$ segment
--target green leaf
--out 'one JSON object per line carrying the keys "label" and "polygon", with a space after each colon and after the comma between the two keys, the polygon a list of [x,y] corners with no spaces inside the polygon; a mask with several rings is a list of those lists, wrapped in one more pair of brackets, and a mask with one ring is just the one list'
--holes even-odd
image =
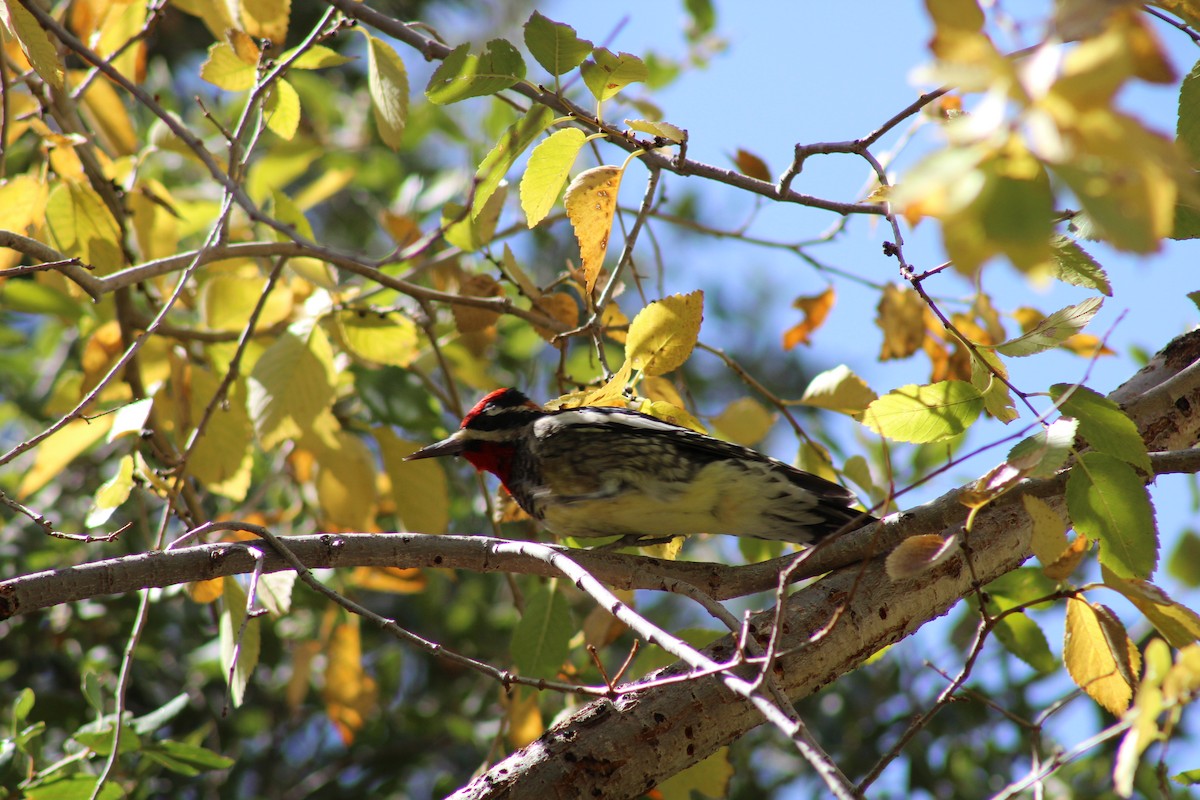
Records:
{"label": "green leaf", "polygon": [[1054,274],[1057,278],[1068,284],[1098,291],[1107,297],[1112,297],[1112,288],[1102,267],[1074,240],[1066,236],[1058,235],[1052,241],[1054,258],[1052,262]]}
{"label": "green leaf", "polygon": [[441,223],[444,229],[444,237],[447,242],[467,252],[473,252],[491,242],[507,195],[507,185],[501,185],[492,194],[488,201],[476,216],[472,217],[461,205],[451,202],[446,203],[442,212]]}
{"label": "green leaf", "polygon": [[599,101],[604,101],[614,96],[631,83],[646,81],[649,72],[639,57],[623,52],[615,54],[603,47],[593,50],[593,60],[585,61],[580,68],[586,86]]}
{"label": "green leaf", "polygon": [[1023,613],[1006,615],[995,624],[994,633],[1003,646],[1012,653],[1040,673],[1046,674],[1056,671],[1058,664],[1049,647],[1045,634],[1036,622]]}
{"label": "green leaf", "polygon": [[130,496],[133,486],[133,456],[127,455],[120,459],[116,473],[96,491],[90,508],[85,519],[85,527],[95,528],[105,524],[111,516]]}
{"label": "green leaf", "polygon": [[273,83],[265,105],[264,114],[268,128],[283,139],[292,140],[298,128],[301,115],[301,105],[299,96],[294,87],[287,80],[281,79]]}
{"label": "green leaf", "polygon": [[520,674],[529,677],[554,677],[568,655],[568,643],[574,629],[565,599],[547,583],[539,583],[534,592],[527,596],[524,613],[514,630],[511,642],[511,650],[513,662]]}
{"label": "green leaf", "polygon": [[171,699],[158,708],[133,720],[130,726],[134,732],[141,735],[148,735],[165,725],[186,709],[190,701],[188,693],[184,692]]}
{"label": "green leaf", "polygon": [[477,218],[518,158],[553,120],[554,113],[546,106],[534,105],[522,119],[510,126],[480,164],[475,176],[476,185],[472,208],[472,217]]}
{"label": "green leaf", "polygon": [[[230,698],[234,707],[240,707],[245,697],[245,691],[252,673],[258,662],[261,644],[260,619],[256,617],[248,621],[243,635],[242,624],[246,617],[246,592],[235,579],[225,580],[219,625],[220,659],[222,675],[226,680],[230,680],[232,666],[232,679],[230,683]],[[239,643],[238,636],[241,635],[240,644],[237,648],[235,664],[235,648]]]}
{"label": "green leaf", "polygon": [[1075,418],[1063,417],[1051,424],[1048,429],[1042,429],[1013,446],[1008,454],[1007,462],[1027,477],[1040,478],[1050,477],[1060,469],[1065,462],[1073,445],[1079,423]]}
{"label": "green leaf", "polygon": [[227,769],[237,762],[233,759],[200,746],[167,739],[155,742],[145,750],[146,755],[153,758],[167,768],[180,774],[193,775],[209,770]]}
{"label": "green leaf", "polygon": [[527,48],[540,65],[556,77],[565,73],[576,67],[592,52],[593,42],[578,37],[574,28],[568,25],[550,20],[535,10],[524,26],[524,40]]}
{"label": "green leaf", "polygon": [[[97,780],[95,776],[83,774],[77,774],[69,776],[54,777],[28,788],[22,796],[27,800],[89,800],[93,795]],[[105,783],[96,800],[120,800],[126,796],[118,783],[110,781]]]}
{"label": "green leaf", "polygon": [[493,94],[510,87],[525,77],[526,69],[523,59],[513,45],[503,39],[493,39],[486,44],[483,54],[469,53],[469,43],[460,45],[450,52],[432,76],[425,91],[426,97],[432,102],[439,105],[451,104],[468,98]]}
{"label": "green leaf", "polygon": [[964,381],[950,380],[927,385],[909,385],[893,390],[869,405],[863,415],[863,424],[886,438],[901,442],[927,443],[945,440],[963,433],[978,417],[984,406],[983,397],[975,387]]}
{"label": "green leaf", "polygon": [[1096,297],[1085,300],[1078,304],[1061,309],[1042,319],[1033,329],[1019,336],[995,346],[994,350],[1011,357],[1020,357],[1039,353],[1056,346],[1085,327],[1100,309],[1104,298]]}
{"label": "green leaf", "polygon": [[1184,78],[1181,84],[1178,102],[1177,137],[1179,143],[1186,153],[1190,155],[1193,165],[1200,166],[1200,60]]}
{"label": "green leaf", "polygon": [[382,141],[394,150],[399,148],[407,122],[409,107],[409,85],[405,65],[399,56],[389,44],[364,32],[368,43],[368,87],[372,102],[373,116]]}
{"label": "green leaf", "polygon": [[14,35],[26,57],[35,71],[46,83],[59,90],[63,88],[63,69],[56,49],[50,38],[32,13],[22,6],[18,0],[8,0],[0,3],[0,22]]}
{"label": "green leaf", "polygon": [[[291,63],[290,68],[312,70],[341,66],[353,60],[349,57],[343,55],[324,45],[314,45],[308,48]],[[295,53],[295,48],[284,52],[279,58],[279,62],[285,62]]]}
{"label": "green leaf", "polygon": [[15,726],[18,725],[27,718],[35,703],[35,694],[32,689],[25,687],[19,691],[12,704],[13,708],[12,715]]}
{"label": "green leaf", "polygon": [[1153,572],[1157,563],[1158,541],[1154,512],[1145,487],[1135,471],[1125,462],[1101,452],[1089,452],[1082,455],[1071,470],[1066,493],[1068,513],[1077,531],[1091,539],[1101,542],[1100,562],[1119,577],[1147,579]]}
{"label": "green leaf", "polygon": [[587,140],[586,134],[579,128],[569,127],[554,132],[531,151],[528,164],[520,184],[520,196],[522,209],[526,215],[528,227],[533,228],[547,216],[560,195],[579,152]]}
{"label": "green leaf", "polygon": [[383,313],[359,309],[346,309],[335,313],[336,330],[347,350],[353,355],[370,363],[406,367],[414,361],[419,354],[417,325],[409,318],[395,312]]}
{"label": "green leaf", "polygon": [[253,87],[257,79],[257,69],[255,65],[242,60],[229,43],[221,42],[212,45],[208,52],[208,58],[201,66],[200,77],[222,89],[229,91],[244,91]]}
{"label": "green leaf", "polygon": [[[1059,404],[1059,410],[1065,416],[1076,417],[1079,421],[1079,433],[1095,450],[1121,459],[1149,473],[1151,468],[1146,445],[1133,421],[1112,401],[1086,387],[1077,386],[1067,399]],[[1056,384],[1050,388],[1051,397],[1057,402],[1073,387],[1068,384]]]}
{"label": "green leaf", "polygon": [[712,31],[716,23],[716,13],[711,0],[685,0],[685,7],[691,19],[688,29],[688,39],[695,39]]}
{"label": "green leaf", "polygon": [[307,343],[295,334],[289,332],[281,336],[259,357],[248,379],[248,406],[255,430],[264,449],[269,450],[286,439],[299,437],[310,428],[317,416],[330,406],[334,398],[332,352],[324,335],[314,328]]}
{"label": "green leaf", "polygon": [[1200,768],[1184,771],[1172,776],[1171,780],[1182,785],[1196,785],[1200,784]]}
{"label": "green leaf", "polygon": [[1194,530],[1186,530],[1180,538],[1169,560],[1167,569],[1169,574],[1190,587],[1200,586],[1200,538]]}

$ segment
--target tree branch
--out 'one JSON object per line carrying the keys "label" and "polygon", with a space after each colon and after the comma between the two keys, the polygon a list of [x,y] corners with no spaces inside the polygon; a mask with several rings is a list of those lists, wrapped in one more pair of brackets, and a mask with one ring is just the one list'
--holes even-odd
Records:
{"label": "tree branch", "polygon": [[[793,699],[809,696],[860,664],[880,648],[903,639],[932,619],[945,614],[964,596],[1021,565],[1028,558],[1032,525],[1019,498],[1035,493],[1061,513],[1065,508],[1066,473],[1047,479],[1024,482],[977,514],[964,553],[915,578],[895,582],[887,576],[882,556],[869,562],[860,581],[857,570],[839,571],[793,595],[784,606],[776,674]],[[452,795],[460,800],[502,797],[506,799],[575,796],[633,797],[733,741],[761,722],[758,712],[722,684],[718,676],[708,676],[678,684],[666,684],[590,704]],[[1200,332],[1191,332],[1173,341],[1132,379],[1109,396],[1125,405],[1151,449],[1191,449],[1200,438]],[[901,527],[911,534],[951,530],[960,533],[968,510],[956,502],[957,490],[880,526],[881,531]],[[736,639],[726,636],[704,651],[714,661],[726,661],[736,650]],[[1198,465],[1195,453],[1172,453],[1158,458],[1171,470]],[[775,611],[770,609],[751,619],[751,633],[770,629]],[[652,682],[687,670],[675,664],[646,678]],[[837,623],[824,630],[833,615],[840,615]]]}

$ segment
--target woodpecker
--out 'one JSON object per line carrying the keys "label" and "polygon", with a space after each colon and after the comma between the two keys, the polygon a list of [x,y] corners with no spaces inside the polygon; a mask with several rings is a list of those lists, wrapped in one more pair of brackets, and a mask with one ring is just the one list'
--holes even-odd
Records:
{"label": "woodpecker", "polygon": [[582,538],[620,535],[629,543],[697,533],[732,534],[809,545],[834,532],[859,528],[875,519],[851,507],[857,498],[841,486],[751,450],[634,411],[610,407],[583,407],[546,411],[516,389],[506,388],[490,392],[464,417],[459,431],[408,456],[406,460],[458,455],[480,470],[494,473],[521,508],[556,534]]}

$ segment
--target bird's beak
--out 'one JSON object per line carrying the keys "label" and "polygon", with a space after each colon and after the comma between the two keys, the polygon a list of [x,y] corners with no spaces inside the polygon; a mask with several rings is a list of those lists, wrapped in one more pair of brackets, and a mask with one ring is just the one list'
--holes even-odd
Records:
{"label": "bird's beak", "polygon": [[464,432],[460,429],[450,436],[438,442],[428,445],[405,457],[405,461],[446,456],[459,455],[464,451]]}

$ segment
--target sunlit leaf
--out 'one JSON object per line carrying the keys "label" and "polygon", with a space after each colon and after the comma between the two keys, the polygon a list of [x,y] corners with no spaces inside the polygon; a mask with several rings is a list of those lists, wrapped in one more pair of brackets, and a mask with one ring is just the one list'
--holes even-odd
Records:
{"label": "sunlit leaf", "polygon": [[218,41],[209,48],[207,59],[201,67],[200,77],[218,87],[228,91],[244,91],[253,87],[257,79],[257,68],[254,62],[246,63],[234,50],[230,44]]}
{"label": "sunlit leaf", "polygon": [[64,73],[55,48],[48,35],[35,18],[18,0],[4,0],[0,5],[0,21],[17,39],[22,51],[39,76],[48,84],[56,89],[62,90]]}
{"label": "sunlit leaf", "polygon": [[546,106],[534,105],[529,112],[505,131],[497,143],[482,161],[475,175],[475,192],[472,204],[472,216],[478,217],[517,159],[553,120],[554,113]]}
{"label": "sunlit leaf", "polygon": [[449,495],[444,469],[437,459],[429,459],[405,462],[404,457],[418,450],[419,444],[399,439],[391,429],[377,426],[371,431],[379,446],[384,468],[390,480],[392,496],[396,516],[400,523],[400,530],[433,534],[446,533],[449,522]]}
{"label": "sunlit leaf", "polygon": [[237,580],[225,580],[222,607],[219,618],[220,661],[223,676],[229,682],[230,698],[234,707],[240,707],[244,700],[249,680],[259,660],[261,641],[261,619],[254,617],[247,620],[246,608],[247,594]]}
{"label": "sunlit leaf", "polygon": [[579,151],[586,141],[586,134],[579,128],[569,127],[554,132],[531,152],[528,164],[520,182],[521,205],[527,219],[527,224],[531,229],[547,216],[562,191]]}
{"label": "sunlit leaf", "polygon": [[1135,424],[1116,403],[1086,387],[1056,384],[1050,387],[1051,396],[1059,403],[1059,410],[1063,415],[1078,419],[1078,433],[1096,450],[1127,462],[1149,473],[1151,468],[1146,445]]}
{"label": "sunlit leaf", "polygon": [[623,168],[612,166],[601,166],[580,172],[567,188],[564,197],[564,204],[580,247],[581,264],[585,275],[586,290],[590,296],[602,269],[618,199],[618,194],[623,172]]}
{"label": "sunlit leaf", "polygon": [[971,384],[961,381],[946,381],[927,385],[908,385],[894,390],[871,403],[863,414],[863,424],[886,438],[902,442],[926,443],[944,440],[961,434],[976,420],[983,408],[983,397]]}
{"label": "sunlit leaf", "polygon": [[626,342],[626,357],[633,367],[649,375],[660,375],[673,371],[687,361],[697,341],[703,317],[703,291],[695,291],[685,295],[673,295],[650,303],[636,315],[630,326]]}
{"label": "sunlit leaf", "polygon": [[592,52],[593,42],[578,37],[574,28],[566,24],[553,21],[535,10],[524,26],[524,41],[529,51],[542,67],[554,76],[562,75],[578,66]]}
{"label": "sunlit leaf", "polygon": [[300,436],[332,401],[335,392],[332,380],[332,352],[323,334],[316,327],[307,341],[290,332],[281,336],[260,356],[248,378],[249,397],[248,405],[256,432],[264,449],[270,450],[286,439]]}
{"label": "sunlit leaf", "polygon": [[1129,707],[1133,694],[1133,686],[1140,672],[1140,654],[1115,615],[1106,607],[1073,597],[1068,598],[1064,644],[1064,662],[1069,674],[1077,685],[1113,715],[1120,716]]}
{"label": "sunlit leaf", "polygon": [[933,568],[959,552],[958,539],[953,536],[945,538],[937,534],[923,534],[906,538],[889,553],[885,565],[888,576],[893,580],[907,579]]}
{"label": "sunlit leaf", "polygon": [[521,55],[510,43],[503,39],[493,39],[486,44],[482,54],[471,53],[469,44],[464,43],[453,49],[443,60],[431,77],[425,92],[427,98],[432,102],[439,105],[454,103],[468,98],[493,94],[510,87],[525,77],[526,67]]}
{"label": "sunlit leaf", "polygon": [[854,416],[862,413],[878,396],[867,384],[864,380],[851,371],[845,364],[817,374],[810,382],[801,399],[803,404],[836,411]]}
{"label": "sunlit leaf", "polygon": [[630,84],[645,81],[649,74],[644,62],[636,56],[625,52],[615,54],[603,47],[598,47],[593,50],[593,60],[583,62],[580,68],[585,84],[598,101],[608,100]]}
{"label": "sunlit leaf", "polygon": [[129,498],[134,484],[133,456],[126,455],[119,460],[117,470],[96,492],[85,520],[85,525],[91,529],[104,525],[115,511]]}
{"label": "sunlit leaf", "polygon": [[1044,318],[1033,328],[1020,336],[1000,344],[995,347],[998,352],[1011,357],[1028,356],[1055,347],[1087,325],[1099,310],[1104,299],[1098,297],[1088,299],[1078,304],[1061,309]]}
{"label": "sunlit leaf", "polygon": [[687,131],[667,122],[638,119],[626,119],[625,124],[632,130],[643,133],[675,143],[681,143],[687,140]]}
{"label": "sunlit leaf", "polygon": [[733,401],[719,414],[711,419],[712,425],[728,440],[744,446],[754,446],[766,437],[775,421],[774,416],[760,403],[752,398],[743,397]]}

